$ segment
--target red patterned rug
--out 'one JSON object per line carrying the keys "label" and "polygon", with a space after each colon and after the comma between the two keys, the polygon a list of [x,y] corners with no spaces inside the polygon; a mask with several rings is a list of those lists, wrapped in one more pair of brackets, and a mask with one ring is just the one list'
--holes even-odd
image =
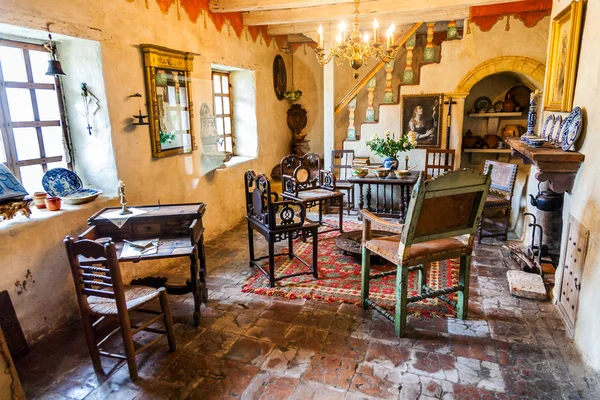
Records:
{"label": "red patterned rug", "polygon": [[[318,263],[319,280],[315,280],[311,275],[303,275],[278,281],[275,288],[270,288],[268,279],[259,271],[245,281],[242,291],[293,299],[298,298],[312,299],[332,303],[339,302],[360,304],[361,276],[361,259],[343,253],[336,245],[335,240],[340,232],[330,232],[319,236]],[[430,263],[427,283],[433,290],[458,284],[459,268],[458,259]],[[370,296],[376,303],[390,310],[395,309],[395,275],[370,281]],[[438,299],[427,299],[422,301],[408,304],[408,311],[412,316],[432,317],[457,316],[453,307]],[[276,276],[285,275],[308,270],[298,261],[284,256],[276,258]],[[312,251],[312,240],[305,243],[299,239],[294,242],[294,250],[297,255],[310,262]],[[371,273],[388,271],[396,268],[392,264],[378,265],[372,261]],[[409,274],[409,297],[416,294],[416,271]],[[354,222],[345,222],[344,226],[345,232],[361,230],[362,224]],[[455,296],[449,296],[455,300]]]}

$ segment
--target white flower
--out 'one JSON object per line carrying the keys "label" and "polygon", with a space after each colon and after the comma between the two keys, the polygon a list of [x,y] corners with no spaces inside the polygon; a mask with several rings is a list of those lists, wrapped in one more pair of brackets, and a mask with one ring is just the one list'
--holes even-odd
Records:
{"label": "white flower", "polygon": [[371,137],[371,140],[377,140],[378,136],[377,138],[377,134],[373,134]]}
{"label": "white flower", "polygon": [[409,142],[405,142],[404,141],[403,146],[405,149],[409,147],[410,143],[409,145]]}
{"label": "white flower", "polygon": [[388,136],[392,135],[390,134],[392,133],[388,130],[389,131],[385,131],[385,135]]}

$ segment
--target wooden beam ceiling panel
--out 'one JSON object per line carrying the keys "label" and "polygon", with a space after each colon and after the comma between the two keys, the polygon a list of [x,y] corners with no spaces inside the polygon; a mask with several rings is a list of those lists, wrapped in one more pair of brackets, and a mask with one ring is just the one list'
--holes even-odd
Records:
{"label": "wooden beam ceiling panel", "polygon": [[[401,32],[401,26],[415,23],[421,21],[441,21],[465,19],[469,17],[469,7],[460,7],[455,9],[423,13],[419,12],[415,13],[398,13],[381,15],[377,17],[382,35],[391,23],[396,24],[396,33]],[[321,21],[300,23],[272,25],[268,26],[267,33],[270,35],[287,35],[299,33],[309,34],[317,32],[319,25],[322,25],[324,31],[330,30],[336,32],[339,28],[339,21]],[[362,29],[370,29],[372,26],[373,16],[362,16],[360,20]],[[346,25],[350,26],[348,21]]]}
{"label": "wooden beam ceiling panel", "polygon": [[[354,7],[352,3],[342,3],[344,4],[325,5],[310,7],[248,12],[243,13],[243,23],[248,26],[299,23],[345,19],[349,22],[354,12]],[[360,5],[359,10],[360,14],[373,16],[392,13],[402,13],[406,14],[417,13],[424,15],[438,11],[455,9],[461,7],[465,7],[515,2],[521,0],[422,0],[418,1],[412,0],[373,0]],[[426,21],[432,21],[434,18],[425,18]]]}
{"label": "wooden beam ceiling panel", "polygon": [[[252,1],[246,0],[210,0],[209,3],[210,10],[215,13],[236,12],[263,11],[270,10],[291,9],[309,7],[328,5],[347,3],[353,3],[353,0],[274,0],[256,0]],[[364,0],[360,3],[366,3],[373,0]]]}

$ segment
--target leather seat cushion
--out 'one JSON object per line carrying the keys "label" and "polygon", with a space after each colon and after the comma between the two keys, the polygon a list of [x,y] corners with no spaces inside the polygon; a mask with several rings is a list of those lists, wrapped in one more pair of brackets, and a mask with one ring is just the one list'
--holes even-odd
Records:
{"label": "leather seat cushion", "polygon": [[[462,237],[440,239],[411,245],[408,260],[415,260],[425,258],[443,256],[444,253],[467,253],[468,247]],[[369,240],[365,245],[370,250],[393,262],[399,262],[398,249],[401,239],[401,235],[395,235]]]}
{"label": "leather seat cushion", "polygon": [[329,198],[336,198],[344,195],[341,193],[328,190],[322,189],[311,189],[309,190],[305,190],[298,193],[297,197],[303,201],[319,200]]}

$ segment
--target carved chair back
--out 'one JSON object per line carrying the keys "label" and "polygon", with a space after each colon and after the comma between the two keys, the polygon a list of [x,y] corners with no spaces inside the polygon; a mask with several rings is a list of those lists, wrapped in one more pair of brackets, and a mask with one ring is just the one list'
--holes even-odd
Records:
{"label": "carved chair back", "polygon": [[512,199],[515,184],[518,171],[518,165],[516,164],[499,162],[498,161],[486,160],[484,167],[484,173],[487,173],[488,169],[492,166],[491,185],[491,192],[503,197],[508,200]]}
{"label": "carved chair back", "polygon": [[426,148],[426,167],[425,171],[428,177],[435,177],[441,174],[454,170],[455,150],[453,149],[432,149]]}
{"label": "carved chair back", "polygon": [[332,160],[331,171],[335,176],[337,181],[345,181],[351,177],[352,168],[354,160],[354,150],[332,150]]}
{"label": "carved chair back", "polygon": [[466,169],[447,173],[436,178],[426,180],[423,172],[413,190],[398,252],[403,259],[407,257],[413,244],[465,235],[469,235],[468,245],[472,248],[474,238],[481,216],[486,197],[490,189],[491,177],[491,170],[485,175]]}
{"label": "carved chair back", "polygon": [[[68,235],[64,241],[69,262],[76,289],[76,293],[82,309],[89,311],[88,296],[93,296],[114,299],[119,312],[126,311],[125,300],[124,287],[117,255],[115,245],[112,241],[102,244],[86,239],[76,241]],[[79,256],[91,259],[97,259],[102,266],[81,266],[79,260]]]}
{"label": "carved chair back", "polygon": [[284,193],[292,193],[297,194],[301,191],[321,188],[331,190],[335,190],[335,178],[333,174],[327,171],[320,170],[321,164],[319,155],[315,153],[308,153],[300,157],[292,154],[284,157],[280,163],[282,178],[282,185]]}
{"label": "carved chair back", "polygon": [[271,230],[284,229],[303,226],[305,218],[305,209],[303,205],[292,201],[279,201],[279,195],[275,192],[271,192],[271,185],[269,179],[263,174],[255,174],[253,170],[248,170],[244,176],[246,198],[247,218]]}

